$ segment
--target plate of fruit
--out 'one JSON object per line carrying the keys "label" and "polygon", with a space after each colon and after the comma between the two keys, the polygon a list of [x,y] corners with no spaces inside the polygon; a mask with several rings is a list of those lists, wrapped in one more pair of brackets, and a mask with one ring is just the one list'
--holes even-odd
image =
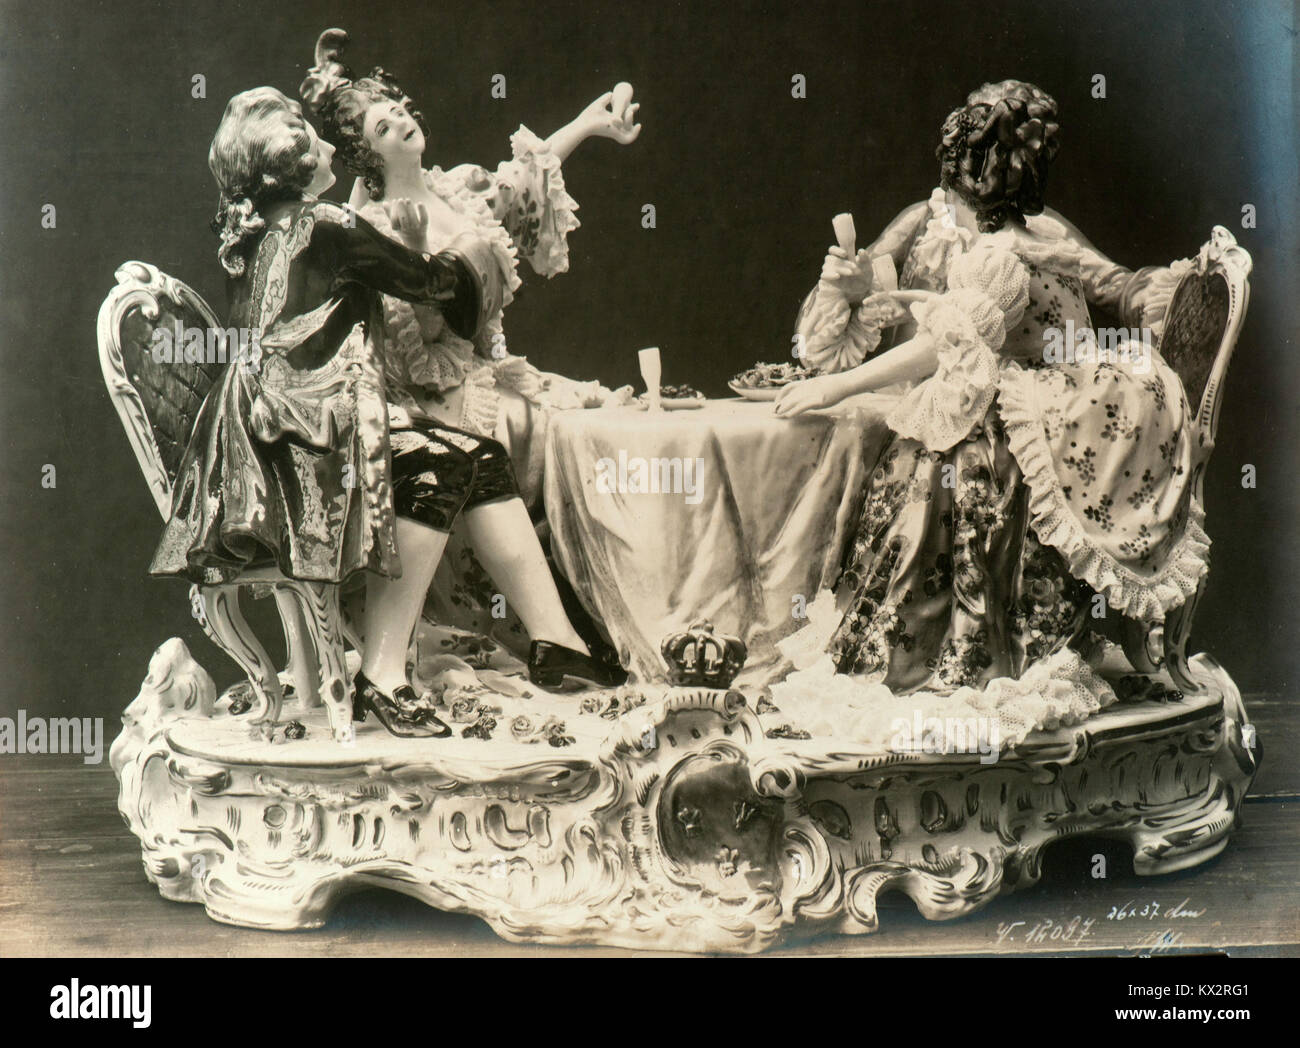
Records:
{"label": "plate of fruit", "polygon": [[[703,407],[706,401],[705,395],[701,392],[686,384],[675,385],[661,384],[660,389],[660,404],[663,409],[668,410],[694,409]],[[648,403],[648,394],[641,394],[638,399],[643,403]]]}
{"label": "plate of fruit", "polygon": [[735,393],[745,399],[759,401],[770,401],[775,399],[783,388],[791,384],[816,375],[817,369],[810,369],[797,362],[769,363],[761,362],[735,376],[727,384]]}

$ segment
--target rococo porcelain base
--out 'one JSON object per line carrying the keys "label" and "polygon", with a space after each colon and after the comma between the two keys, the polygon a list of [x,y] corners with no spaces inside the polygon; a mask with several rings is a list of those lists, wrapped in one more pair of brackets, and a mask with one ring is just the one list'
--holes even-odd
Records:
{"label": "rococo porcelain base", "polygon": [[[1167,873],[1204,862],[1224,848],[1258,763],[1253,738],[1236,686],[1208,655],[1190,662],[1201,690],[1175,701],[1141,701],[1113,706],[1077,726],[1037,733],[990,764],[973,755],[880,753],[827,739],[766,738],[747,696],[736,690],[679,687],[613,721],[595,720],[604,735],[578,731],[565,747],[472,739],[402,740],[368,724],[349,746],[333,742],[323,708],[290,711],[306,730],[301,738],[263,737],[215,697],[212,680],[175,638],[160,647],[112,751],[122,815],[141,842],[145,873],[167,900],[202,903],[213,920],[278,931],[319,927],[345,892],[379,886],[406,893],[442,910],[477,914],[508,941],[751,954],[811,929],[858,934],[877,931],[876,898],[884,890],[902,891],[932,921],[970,914],[998,895],[1037,882],[1049,842],[1090,834],[1129,841],[1139,875]],[[577,699],[548,696],[560,712]]]}

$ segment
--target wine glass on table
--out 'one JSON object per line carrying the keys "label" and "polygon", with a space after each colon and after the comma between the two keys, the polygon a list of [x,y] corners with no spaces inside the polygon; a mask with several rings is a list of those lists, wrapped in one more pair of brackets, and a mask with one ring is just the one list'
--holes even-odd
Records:
{"label": "wine glass on table", "polygon": [[661,396],[661,388],[662,366],[659,347],[649,347],[638,351],[638,357],[641,375],[646,385],[648,409],[652,411],[662,411]]}

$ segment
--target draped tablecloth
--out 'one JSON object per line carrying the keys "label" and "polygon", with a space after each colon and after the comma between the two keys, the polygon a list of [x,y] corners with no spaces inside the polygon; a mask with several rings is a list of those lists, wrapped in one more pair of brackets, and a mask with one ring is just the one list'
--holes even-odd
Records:
{"label": "draped tablecloth", "polygon": [[553,418],[547,439],[544,495],[554,554],[588,611],[602,623],[631,670],[642,680],[662,681],[667,674],[658,649],[663,638],[702,619],[746,642],[750,655],[737,684],[762,684],[788,665],[774,645],[806,622],[799,617],[821,587],[834,584],[844,546],[855,526],[866,472],[872,468],[888,433],[883,420],[892,400],[865,395],[832,411],[779,420],[768,402],[711,401],[700,410],[649,412],[633,406],[562,413]]}

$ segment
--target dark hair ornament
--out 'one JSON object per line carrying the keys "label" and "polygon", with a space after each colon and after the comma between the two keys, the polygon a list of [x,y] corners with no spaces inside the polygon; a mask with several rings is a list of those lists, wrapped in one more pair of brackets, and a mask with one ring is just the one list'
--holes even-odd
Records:
{"label": "dark hair ornament", "polygon": [[987,84],[969,95],[964,106],[952,112],[944,122],[941,142],[936,152],[941,162],[941,186],[952,189],[975,211],[981,232],[995,232],[1009,220],[1023,223],[1026,215],[1039,214],[1044,208],[1048,166],[1060,148],[1056,101],[1034,85],[1012,79],[995,84]]}
{"label": "dark hair ornament", "polygon": [[332,28],[323,32],[318,39],[314,52],[315,63],[299,87],[299,94],[305,104],[311,112],[318,113],[324,103],[333,92],[351,84],[351,72],[341,61],[349,41],[348,34],[343,29]]}
{"label": "dark hair ornament", "polygon": [[409,98],[392,77],[379,67],[374,67],[368,76],[355,80],[343,57],[349,42],[348,34],[342,29],[331,28],[321,34],[315,48],[315,63],[300,86],[299,93],[304,103],[320,120],[320,136],[335,147],[339,160],[348,171],[362,178],[371,199],[380,199],[384,192],[383,160],[365,141],[364,126],[367,112],[375,102],[395,101],[404,106],[426,138],[429,131],[421,113],[414,109]]}

